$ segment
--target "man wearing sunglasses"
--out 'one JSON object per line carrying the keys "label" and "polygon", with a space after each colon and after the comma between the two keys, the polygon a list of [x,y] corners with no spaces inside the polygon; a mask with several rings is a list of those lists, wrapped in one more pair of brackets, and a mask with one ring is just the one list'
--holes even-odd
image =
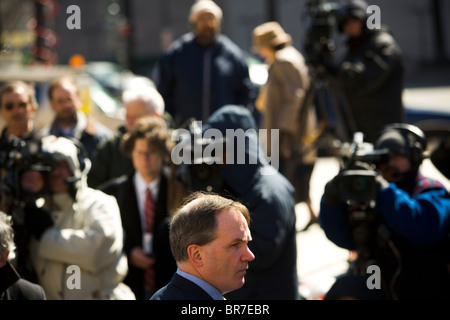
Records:
{"label": "man wearing sunglasses", "polygon": [[36,133],[33,126],[36,111],[38,106],[35,96],[34,88],[23,81],[12,81],[5,83],[0,92],[0,112],[5,124],[1,137],[2,143],[6,137],[10,136],[26,140],[32,138]]}
{"label": "man wearing sunglasses", "polygon": [[25,200],[20,187],[18,187],[17,177],[21,173],[21,179],[27,180],[26,174],[22,174],[23,168],[26,165],[25,160],[33,150],[32,146],[37,146],[41,136],[34,123],[35,116],[38,105],[35,96],[35,92],[33,87],[25,82],[21,81],[8,81],[2,87],[0,91],[0,113],[4,123],[0,136],[0,201],[1,209],[8,214],[15,213],[13,218],[14,222],[13,227],[15,231],[15,240],[18,244],[18,256],[16,268],[20,275],[27,280],[35,281],[35,274],[28,262],[26,258],[28,254],[25,249],[28,237],[21,220],[21,215],[17,213],[20,206],[16,204],[18,200]]}

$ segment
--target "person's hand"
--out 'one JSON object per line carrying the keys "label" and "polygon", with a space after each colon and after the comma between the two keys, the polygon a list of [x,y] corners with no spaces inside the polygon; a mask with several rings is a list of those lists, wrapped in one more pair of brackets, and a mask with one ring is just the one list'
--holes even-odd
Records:
{"label": "person's hand", "polygon": [[25,212],[25,223],[26,227],[37,240],[39,240],[44,232],[50,227],[54,224],[53,220],[49,212],[46,210],[32,206],[28,206],[24,208]]}
{"label": "person's hand", "polygon": [[334,206],[338,205],[342,202],[341,198],[340,185],[340,175],[337,175],[325,185],[323,200],[324,204],[328,206]]}

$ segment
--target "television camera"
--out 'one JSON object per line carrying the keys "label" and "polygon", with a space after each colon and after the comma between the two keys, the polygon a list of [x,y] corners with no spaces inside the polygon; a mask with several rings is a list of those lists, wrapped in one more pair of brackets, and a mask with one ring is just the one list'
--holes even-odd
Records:
{"label": "television camera", "polygon": [[[189,123],[183,128],[176,131],[175,140],[179,141],[187,157],[179,166],[176,171],[176,178],[188,192],[201,190],[201,191],[221,193],[223,189],[224,182],[222,176],[222,172],[223,154],[215,152],[215,146],[220,146],[219,150],[223,150],[225,143],[225,139],[221,138],[207,138],[203,136],[202,128],[195,119],[190,119]],[[208,147],[211,151],[211,153],[204,152]]]}
{"label": "television camera", "polygon": [[318,74],[324,74],[327,70],[326,65],[328,65],[336,48],[336,45],[333,39],[334,28],[343,16],[343,8],[338,2],[326,0],[310,0],[306,3],[308,18],[308,22],[306,27],[305,44],[306,61],[316,70]]}
{"label": "television camera", "polygon": [[363,141],[363,134],[360,132],[356,132],[352,143],[343,142],[336,142],[338,157],[341,163],[341,170],[335,178],[337,182],[340,200],[349,205],[348,210],[348,221],[357,253],[357,258],[352,266],[353,272],[365,274],[369,265],[378,264],[378,250],[386,245],[389,237],[389,232],[382,222],[380,216],[375,210],[376,199],[378,191],[380,187],[379,176],[376,170],[376,165],[389,160],[389,149],[375,150],[372,144]]}
{"label": "television camera", "polygon": [[[26,140],[11,138],[0,147],[0,167],[3,173],[0,188],[3,210],[12,215],[15,223],[21,225],[24,221],[24,210],[25,206],[34,205],[34,201],[43,196],[50,193],[48,179],[49,181],[49,174],[55,161],[51,155],[42,151],[40,140]],[[29,180],[31,174],[35,175],[33,181]]]}

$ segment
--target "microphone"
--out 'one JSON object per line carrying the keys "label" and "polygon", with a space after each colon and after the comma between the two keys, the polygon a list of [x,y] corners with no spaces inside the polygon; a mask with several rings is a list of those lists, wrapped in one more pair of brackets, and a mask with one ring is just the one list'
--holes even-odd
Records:
{"label": "microphone", "polygon": [[68,184],[72,184],[76,182],[81,180],[83,177],[87,176],[87,175],[91,168],[92,164],[90,160],[91,159],[86,158],[82,161],[84,161],[84,167],[82,171],[79,176],[75,176],[66,178],[65,181]]}

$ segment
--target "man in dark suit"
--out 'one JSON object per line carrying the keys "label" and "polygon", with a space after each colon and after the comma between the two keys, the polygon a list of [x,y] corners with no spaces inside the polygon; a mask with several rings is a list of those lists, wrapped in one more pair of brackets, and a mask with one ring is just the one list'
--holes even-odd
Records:
{"label": "man in dark suit", "polygon": [[[172,143],[163,119],[156,117],[146,117],[141,119],[122,137],[121,146],[125,154],[131,157],[135,169],[132,174],[115,179],[104,191],[115,196],[119,204],[124,232],[124,249],[127,254],[129,267],[128,274],[124,282],[134,291],[137,300],[147,299],[158,289],[167,283],[176,269],[175,261],[171,255],[168,232],[169,212],[169,188],[168,175],[165,171],[165,163],[169,158]],[[152,217],[146,216],[146,209],[150,205],[152,209]],[[148,189],[150,193],[151,204],[146,203],[146,193]]]}
{"label": "man in dark suit", "polygon": [[245,281],[244,277],[248,268],[248,264],[255,257],[248,247],[251,236],[249,228],[250,216],[248,209],[241,203],[213,194],[208,194],[200,192],[195,192],[186,198],[186,202],[173,216],[170,226],[170,242],[173,255],[177,263],[178,268],[171,281],[163,288],[158,291],[152,296],[150,300],[224,300],[223,295],[227,293],[242,287]]}

